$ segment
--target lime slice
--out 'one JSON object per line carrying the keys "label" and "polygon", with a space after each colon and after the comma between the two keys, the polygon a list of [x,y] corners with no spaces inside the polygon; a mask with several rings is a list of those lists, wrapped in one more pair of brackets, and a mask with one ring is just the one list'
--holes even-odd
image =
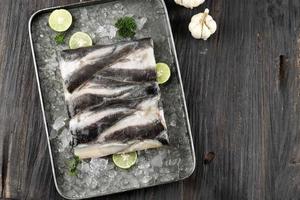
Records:
{"label": "lime slice", "polygon": [[123,169],[127,169],[134,165],[136,163],[137,157],[137,153],[135,152],[129,152],[131,153],[114,154],[112,157],[113,161],[115,164],[117,166]]}
{"label": "lime slice", "polygon": [[157,81],[160,84],[162,84],[168,81],[170,77],[171,74],[170,69],[168,65],[164,63],[157,63],[156,65]]}
{"label": "lime slice", "polygon": [[92,46],[92,41],[91,37],[87,34],[83,32],[77,32],[75,33],[71,36],[71,37],[69,41],[69,45],[70,49],[76,49],[76,48]]}
{"label": "lime slice", "polygon": [[50,27],[55,31],[59,32],[63,32],[65,31],[71,26],[72,22],[72,16],[69,11],[68,11],[64,9],[56,9],[58,10],[54,10],[50,15],[49,20],[48,22]]}

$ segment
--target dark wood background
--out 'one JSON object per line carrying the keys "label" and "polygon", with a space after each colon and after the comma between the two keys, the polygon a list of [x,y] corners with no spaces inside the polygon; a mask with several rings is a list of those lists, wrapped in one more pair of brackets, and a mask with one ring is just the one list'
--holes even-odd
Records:
{"label": "dark wood background", "polygon": [[[104,197],[100,199],[124,200],[157,199],[186,200],[300,200],[300,194],[300,41],[300,0],[208,0],[198,8],[191,10],[178,6],[171,0],[166,0],[178,53],[194,139],[197,161],[197,166],[193,175],[184,181],[151,188],[133,191]],[[27,22],[32,13],[41,8],[75,2],[80,0],[0,0],[0,198],[25,199],[61,199],[54,186],[43,124],[28,35]],[[203,11],[207,6],[218,23],[218,31],[207,41],[196,41],[190,36],[187,26],[193,14]],[[204,162],[204,155],[208,152],[215,152],[215,159],[210,162]]]}

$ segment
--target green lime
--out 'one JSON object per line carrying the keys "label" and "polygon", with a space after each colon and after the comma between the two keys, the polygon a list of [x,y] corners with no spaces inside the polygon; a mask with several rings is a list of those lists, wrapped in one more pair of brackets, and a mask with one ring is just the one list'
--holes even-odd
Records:
{"label": "green lime", "polygon": [[76,49],[76,48],[92,46],[92,41],[91,37],[87,34],[83,32],[77,32],[75,33],[71,36],[71,37],[69,41],[69,45],[70,49]]}
{"label": "green lime", "polygon": [[50,15],[49,20],[48,22],[50,27],[55,31],[59,32],[63,32],[65,31],[71,26],[72,22],[72,16],[69,11],[68,11],[64,9],[55,9]]}
{"label": "green lime", "polygon": [[115,164],[117,166],[123,169],[127,169],[134,165],[136,163],[137,157],[137,153],[135,152],[132,152],[128,153],[114,154],[112,157],[113,161]]}
{"label": "green lime", "polygon": [[170,77],[171,74],[170,69],[168,65],[164,63],[157,63],[156,65],[157,81],[160,84],[162,84],[168,81]]}

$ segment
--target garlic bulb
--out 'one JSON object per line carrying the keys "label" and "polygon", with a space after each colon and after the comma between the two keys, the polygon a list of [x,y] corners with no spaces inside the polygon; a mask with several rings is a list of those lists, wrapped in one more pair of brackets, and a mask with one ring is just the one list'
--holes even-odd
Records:
{"label": "garlic bulb", "polygon": [[193,37],[197,39],[201,39],[206,40],[216,31],[217,27],[217,25],[213,18],[209,15],[209,10],[207,9],[205,9],[204,13],[200,13],[193,16],[189,25],[189,29]]}
{"label": "garlic bulb", "polygon": [[187,8],[191,8],[191,9],[195,7],[197,7],[201,4],[205,2],[205,0],[175,0],[175,3],[185,7]]}

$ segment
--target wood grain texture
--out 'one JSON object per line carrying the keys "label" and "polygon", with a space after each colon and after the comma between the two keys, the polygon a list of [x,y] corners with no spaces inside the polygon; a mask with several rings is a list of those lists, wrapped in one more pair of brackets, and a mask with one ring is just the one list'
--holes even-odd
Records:
{"label": "wood grain texture", "polygon": [[[166,0],[168,8],[178,54],[187,101],[197,157],[197,166],[193,175],[185,181],[103,197],[97,199],[128,200],[152,199],[193,200],[201,199],[212,200],[300,200],[300,194],[300,72],[300,0],[254,0],[250,1],[242,0],[221,1],[207,0],[204,5],[192,10],[175,5],[173,0]],[[78,0],[0,0],[0,7],[0,162],[0,198],[27,199],[61,199],[54,187],[36,84],[27,31],[27,22],[30,16],[35,10],[45,7],[79,1]],[[192,15],[204,10],[207,6],[218,23],[218,31],[207,41],[197,41],[191,38],[187,26]],[[215,158],[206,165],[203,160],[206,152],[214,152]]]}

